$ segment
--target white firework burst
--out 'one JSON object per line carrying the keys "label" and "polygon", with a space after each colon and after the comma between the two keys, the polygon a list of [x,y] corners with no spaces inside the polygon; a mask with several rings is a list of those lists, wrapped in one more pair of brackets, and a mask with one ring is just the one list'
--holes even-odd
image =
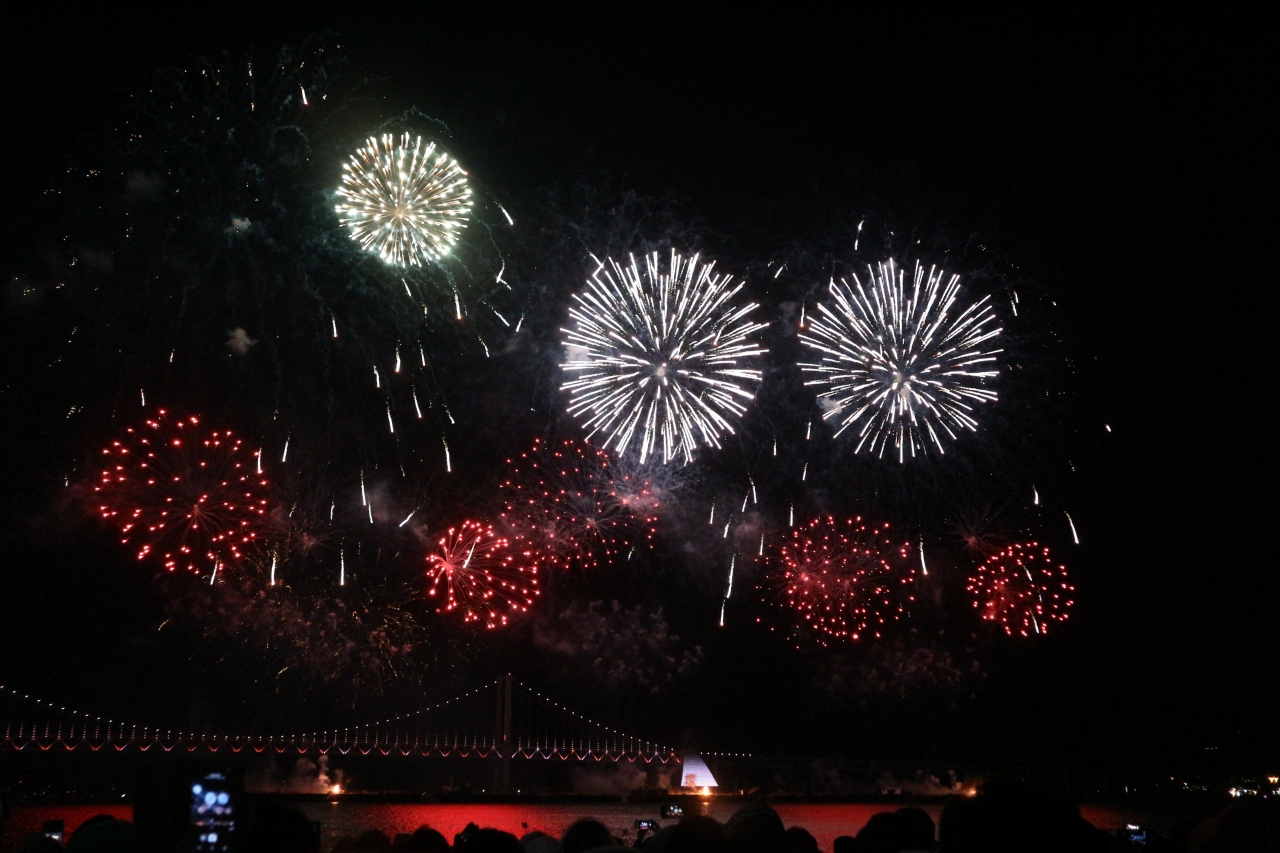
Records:
{"label": "white firework burst", "polygon": [[856,427],[859,439],[854,452],[865,450],[883,457],[891,447],[902,461],[935,448],[940,454],[961,430],[976,430],[975,406],[997,400],[997,393],[988,386],[997,375],[999,349],[991,347],[1002,331],[986,296],[973,303],[963,303],[959,278],[931,265],[927,272],[917,260],[910,283],[892,259],[868,270],[869,279],[866,285],[854,274],[852,286],[845,280],[830,282],[831,303],[822,303],[800,335],[802,343],[822,355],[819,363],[801,363],[802,371],[818,376],[805,384],[821,388],[818,396],[827,408],[824,418],[838,421],[837,435]]}
{"label": "white firework burst", "polygon": [[397,138],[390,134],[370,139],[344,165],[342,184],[337,191],[340,202],[335,206],[341,223],[349,228],[352,237],[366,250],[377,254],[384,262],[399,267],[416,266],[448,256],[466,224],[473,198],[466,174],[449,154],[406,133]]}
{"label": "white firework burst", "polygon": [[606,436],[605,446],[621,453],[637,447],[641,461],[660,455],[664,463],[680,455],[688,463],[698,446],[719,447],[720,435],[733,432],[733,422],[744,413],[763,374],[743,364],[766,353],[753,337],[768,324],[751,322],[748,316],[756,304],[735,305],[731,301],[744,285],[714,271],[714,263],[701,263],[697,254],[686,260],[673,250],[665,270],[658,252],[647,255],[642,269],[633,255],[626,267],[610,259],[600,265],[569,310],[572,328],[563,330],[569,358],[561,366],[573,378],[561,387],[572,395],[568,412],[583,419],[586,429]]}

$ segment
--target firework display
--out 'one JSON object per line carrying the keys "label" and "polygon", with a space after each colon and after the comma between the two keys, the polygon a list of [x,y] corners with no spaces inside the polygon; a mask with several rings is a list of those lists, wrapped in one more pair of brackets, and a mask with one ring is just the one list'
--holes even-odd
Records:
{"label": "firework display", "polygon": [[798,616],[804,626],[826,638],[857,640],[866,637],[880,637],[889,624],[905,617],[912,602],[916,573],[909,544],[891,537],[889,523],[873,525],[857,517],[840,522],[828,515],[793,529],[790,536],[778,546],[774,579],[787,606]]}
{"label": "firework display", "polygon": [[438,601],[438,610],[445,613],[460,612],[464,621],[482,623],[489,629],[507,625],[510,617],[528,610],[539,594],[537,577],[538,567],[528,551],[520,551],[507,539],[496,534],[492,526],[469,520],[451,528],[438,541],[435,548],[427,557],[428,596]]}
{"label": "firework display", "polygon": [[935,450],[939,454],[965,430],[977,430],[976,406],[998,399],[990,385],[999,372],[997,339],[1002,331],[987,296],[971,303],[963,301],[959,276],[916,262],[910,282],[893,260],[868,268],[868,283],[853,275],[853,286],[844,280],[830,282],[831,303],[822,303],[800,335],[801,342],[820,356],[818,363],[801,363],[801,370],[817,377],[805,383],[819,388],[818,397],[826,409],[824,417],[839,424],[836,434],[856,429],[856,452],[897,455],[899,461]]}
{"label": "firework display", "polygon": [[516,540],[537,550],[544,564],[560,568],[594,568],[611,562],[637,544],[653,541],[658,503],[645,480],[617,472],[609,453],[589,443],[571,439],[548,445],[538,438],[530,450],[509,461],[510,474],[501,485],[506,503],[502,518]]}
{"label": "firework display", "polygon": [[449,254],[466,224],[472,201],[466,174],[452,157],[432,143],[425,145],[422,139],[406,133],[397,138],[391,134],[371,138],[345,163],[342,184],[336,192],[341,201],[336,207],[341,222],[364,249],[378,255],[384,262],[397,267],[419,266]]}
{"label": "firework display", "polygon": [[719,447],[721,435],[733,432],[733,422],[744,413],[763,374],[749,365],[766,351],[753,338],[765,325],[748,319],[756,304],[736,305],[732,301],[744,285],[714,271],[714,262],[702,262],[697,255],[685,260],[673,249],[666,267],[656,252],[645,257],[643,271],[633,256],[626,267],[611,259],[601,264],[569,310],[572,327],[563,331],[568,356],[562,367],[572,378],[561,386],[572,396],[568,409],[594,435],[605,435],[605,447],[621,453],[637,452],[642,461],[655,454],[665,463],[679,457],[690,463],[698,446]]}
{"label": "firework display", "polygon": [[260,473],[256,458],[231,431],[208,430],[195,415],[179,419],[162,410],[140,426],[127,429],[125,435],[102,451],[102,471],[94,490],[101,518],[119,530],[121,543],[133,549],[138,560],[155,559],[166,571],[211,572],[240,567],[247,553],[260,543],[260,531],[266,521],[270,504],[268,483]]}
{"label": "firework display", "polygon": [[1050,549],[1034,541],[1009,546],[977,566],[968,580],[967,588],[983,620],[997,623],[1010,636],[1044,635],[1048,633],[1050,623],[1067,621],[1074,587],[1068,582],[1066,566],[1051,559]]}

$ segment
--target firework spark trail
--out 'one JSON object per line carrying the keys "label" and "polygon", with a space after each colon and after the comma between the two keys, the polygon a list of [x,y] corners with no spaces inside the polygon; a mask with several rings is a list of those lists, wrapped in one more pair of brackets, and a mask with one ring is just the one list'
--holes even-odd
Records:
{"label": "firework spark trail", "polygon": [[998,349],[988,348],[1002,331],[987,296],[967,305],[961,301],[959,275],[946,276],[942,269],[916,264],[911,282],[892,260],[868,269],[869,282],[865,284],[854,274],[853,283],[832,281],[829,288],[832,302],[818,304],[818,313],[800,335],[802,343],[822,356],[819,363],[801,363],[801,371],[818,376],[805,384],[820,387],[819,399],[830,402],[823,419],[838,419],[837,435],[856,426],[859,440],[854,452],[867,451],[882,457],[891,446],[900,460],[926,454],[931,447],[944,454],[946,442],[955,441],[960,430],[976,431],[975,405],[995,401],[998,393],[986,386],[998,375]]}
{"label": "firework spark trail", "polygon": [[871,525],[856,517],[840,523],[834,517],[824,517],[792,530],[790,537],[779,546],[773,578],[781,589],[782,597],[807,628],[831,638],[856,640],[867,635],[879,637],[888,624],[905,616],[914,598],[911,591],[916,580],[908,543],[895,541],[889,536],[889,524]]}
{"label": "firework spark trail", "polygon": [[424,146],[422,138],[405,133],[398,140],[391,134],[369,139],[344,165],[342,184],[337,191],[340,201],[335,210],[355,241],[387,263],[398,267],[419,266],[425,261],[437,261],[450,253],[471,211],[472,195],[466,175],[453,158],[433,143]]}
{"label": "firework spark trail", "polygon": [[967,588],[984,620],[998,623],[1008,635],[1048,634],[1049,623],[1066,621],[1069,609],[1074,603],[1071,597],[1074,587],[1069,584],[1065,565],[1053,563],[1048,547],[1032,542],[1009,546],[977,566],[968,580]]}
{"label": "firework spark trail", "polygon": [[199,417],[172,418],[162,410],[103,451],[104,468],[95,489],[100,517],[119,529],[122,544],[135,548],[138,560],[156,557],[166,570],[199,573],[211,568],[215,579],[219,570],[242,566],[247,551],[259,544],[260,532],[269,508],[269,485],[255,470],[252,453],[229,431],[210,431],[201,426]]}
{"label": "firework spark trail", "polygon": [[753,337],[768,324],[748,320],[755,303],[735,307],[731,300],[744,287],[729,276],[714,274],[714,263],[701,263],[698,254],[686,260],[673,250],[666,270],[657,252],[646,257],[643,271],[633,255],[627,267],[611,260],[601,263],[569,311],[574,327],[562,330],[568,357],[561,367],[573,377],[561,386],[572,395],[568,411],[581,419],[591,435],[605,434],[605,448],[624,453],[635,444],[642,462],[651,455],[660,455],[665,464],[680,455],[689,463],[697,446],[720,447],[720,435],[733,432],[733,421],[744,413],[762,377],[761,371],[744,366],[744,362],[766,354]]}
{"label": "firework spark trail", "polygon": [[493,629],[507,624],[510,616],[525,612],[538,596],[537,566],[528,551],[520,552],[513,549],[510,541],[496,534],[492,526],[473,521],[464,521],[438,540],[436,549],[427,556],[428,597],[438,597],[443,586],[443,602],[437,609],[442,612],[460,611],[465,622],[483,622],[486,628]]}
{"label": "firework spark trail", "polygon": [[510,475],[501,485],[505,503],[502,519],[518,542],[534,549],[545,564],[563,568],[595,568],[613,562],[622,551],[640,541],[653,542],[658,501],[642,478],[616,472],[611,455],[596,446],[571,439],[547,446],[537,438],[531,450],[510,461]]}

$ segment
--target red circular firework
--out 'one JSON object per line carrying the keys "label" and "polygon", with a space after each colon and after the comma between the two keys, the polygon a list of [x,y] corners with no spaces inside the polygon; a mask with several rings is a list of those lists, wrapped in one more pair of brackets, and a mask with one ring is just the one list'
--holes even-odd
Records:
{"label": "red circular firework", "polygon": [[974,604],[984,620],[999,623],[1008,635],[1048,634],[1049,623],[1066,621],[1075,588],[1069,584],[1066,567],[1053,561],[1048,547],[1030,542],[1008,546],[976,567],[968,582],[967,590],[974,596]]}
{"label": "red circular firework", "polygon": [[841,521],[829,516],[793,529],[789,538],[780,545],[774,577],[788,606],[803,620],[803,626],[827,637],[856,640],[869,635],[879,638],[886,625],[903,617],[912,601],[916,576],[909,545],[891,538],[888,523],[874,525],[857,518]]}
{"label": "red circular firework", "polygon": [[658,502],[645,481],[628,475],[616,475],[608,452],[573,438],[548,446],[539,437],[529,451],[510,461],[511,473],[501,486],[506,504],[502,519],[518,542],[535,550],[546,564],[563,568],[594,568],[609,562],[641,543],[651,543],[654,535]]}
{"label": "red circular firework", "polygon": [[428,596],[444,600],[437,608],[438,612],[460,611],[465,622],[482,622],[490,629],[506,625],[510,616],[526,611],[540,593],[537,587],[537,565],[529,551],[518,551],[509,540],[497,535],[492,526],[474,521],[464,521],[438,540],[436,547],[427,557]]}
{"label": "red circular firework", "polygon": [[162,410],[103,450],[102,476],[94,489],[101,518],[119,529],[122,543],[136,550],[138,560],[156,558],[166,570],[199,573],[239,567],[257,541],[269,507],[269,485],[259,472],[255,457],[232,432],[205,429],[198,417],[176,418]]}

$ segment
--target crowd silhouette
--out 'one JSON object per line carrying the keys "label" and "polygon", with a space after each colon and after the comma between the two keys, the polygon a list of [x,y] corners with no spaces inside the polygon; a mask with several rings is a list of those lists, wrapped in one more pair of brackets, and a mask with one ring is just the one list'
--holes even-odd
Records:
{"label": "crowd silhouette", "polygon": [[[723,823],[707,816],[692,815],[660,828],[637,828],[634,838],[618,839],[601,821],[584,817],[571,825],[557,838],[537,830],[518,836],[499,829],[470,824],[451,840],[428,825],[393,837],[376,830],[340,839],[326,849],[322,844],[318,826],[291,806],[265,801],[256,805],[234,848],[237,853],[500,853],[586,853],[630,847],[654,853],[1070,853],[1114,853],[1137,850],[1159,853],[1280,853],[1280,803],[1266,799],[1239,801],[1209,820],[1169,837],[1148,830],[1107,832],[1086,822],[1072,803],[1017,784],[989,784],[976,797],[956,799],[945,806],[937,825],[923,809],[908,807],[878,812],[854,834],[837,837],[831,850],[824,850],[811,833],[801,826],[786,827],[777,812],[764,801],[750,801]],[[21,853],[175,853],[192,848],[159,841],[128,822],[102,814],[81,824],[64,844],[43,834],[31,834],[15,849]]]}

